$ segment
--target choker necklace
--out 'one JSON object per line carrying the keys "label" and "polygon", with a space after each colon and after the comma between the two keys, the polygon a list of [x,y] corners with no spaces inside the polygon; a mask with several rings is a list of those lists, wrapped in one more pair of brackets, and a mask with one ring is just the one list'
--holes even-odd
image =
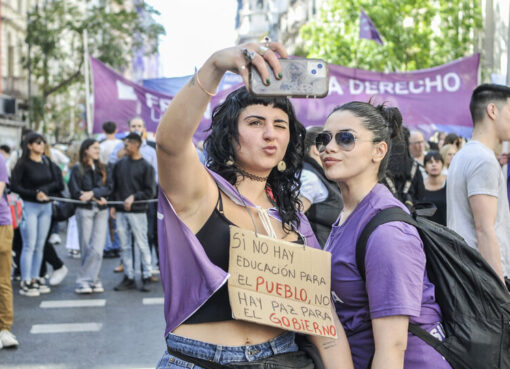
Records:
{"label": "choker necklace", "polygon": [[266,182],[268,178],[268,176],[264,177],[259,176],[249,173],[238,167],[237,168],[242,175],[252,180],[260,182]]}

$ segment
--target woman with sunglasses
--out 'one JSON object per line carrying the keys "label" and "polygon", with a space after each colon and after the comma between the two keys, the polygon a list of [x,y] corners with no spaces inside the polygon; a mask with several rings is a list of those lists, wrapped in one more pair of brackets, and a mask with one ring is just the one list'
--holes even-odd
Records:
{"label": "woman with sunglasses", "polygon": [[44,155],[45,140],[39,133],[29,133],[23,143],[23,155],[18,161],[13,171],[11,180],[12,190],[20,195],[24,202],[23,215],[23,220],[20,225],[23,246],[20,259],[21,277],[20,294],[27,296],[37,296],[41,293],[50,293],[49,287],[42,283],[43,279],[39,281],[39,275],[42,262],[45,241],[51,224],[52,208],[48,195],[64,190],[64,183],[58,167]]}
{"label": "woman with sunglasses", "polygon": [[[166,342],[168,350],[158,364],[158,368],[181,368],[195,365],[199,368],[235,367],[256,369],[269,367],[300,368],[314,368],[314,364],[296,345],[294,333],[274,327],[233,319],[227,289],[230,224],[286,241],[320,248],[304,215],[298,212],[299,176],[302,167],[304,128],[296,118],[290,101],[285,98],[254,97],[243,87],[229,94],[224,102],[214,109],[209,135],[205,142],[208,166],[202,166],[191,139],[223,75],[228,70],[238,73],[248,82],[248,65],[251,61],[265,81],[271,72],[278,78],[283,78],[277,56],[287,57],[285,49],[276,41],[264,44],[250,43],[218,51],[211,56],[174,98],[159,124],[156,136],[160,187],[158,221],[161,279],[165,293]],[[338,339],[310,338],[319,350],[327,368],[353,368],[349,350],[342,328],[338,323]],[[272,68],[266,67],[265,60]]]}
{"label": "woman with sunglasses", "polygon": [[383,107],[361,102],[350,102],[335,109],[327,119],[323,132],[317,136],[316,142],[327,178],[339,183],[345,206],[333,228],[324,250],[332,252],[332,289],[336,303],[337,312],[346,332],[350,345],[355,368],[417,368],[444,369],[451,367],[431,346],[408,333],[409,322],[417,324],[440,339],[444,338],[441,323],[441,310],[435,301],[434,287],[429,281],[425,268],[426,260],[422,242],[415,228],[402,222],[392,222],[379,226],[368,239],[365,263],[366,269],[366,284],[362,279],[356,264],[356,244],[360,233],[373,216],[383,209],[396,206],[406,211],[406,207],[383,185],[378,183],[385,175],[391,139],[400,134],[401,128],[390,112]]}

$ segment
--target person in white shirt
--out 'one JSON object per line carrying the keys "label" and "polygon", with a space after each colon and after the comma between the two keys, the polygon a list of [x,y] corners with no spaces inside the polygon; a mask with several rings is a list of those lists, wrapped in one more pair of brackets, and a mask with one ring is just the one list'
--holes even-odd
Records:
{"label": "person in white shirt", "polygon": [[116,146],[122,142],[121,140],[116,138],[117,126],[115,122],[111,121],[108,121],[103,124],[102,129],[106,136],[106,139],[100,143],[100,162],[104,164],[104,165],[108,165],[110,155]]}
{"label": "person in white shirt", "polygon": [[471,141],[464,145],[453,158],[448,172],[447,189],[447,226],[462,236],[471,247],[476,248],[504,282],[504,276],[510,276],[510,214],[507,193],[507,182],[496,156],[495,151],[502,141],[510,141],[510,87],[492,84],[482,84],[475,89],[471,98],[470,107],[474,127]]}

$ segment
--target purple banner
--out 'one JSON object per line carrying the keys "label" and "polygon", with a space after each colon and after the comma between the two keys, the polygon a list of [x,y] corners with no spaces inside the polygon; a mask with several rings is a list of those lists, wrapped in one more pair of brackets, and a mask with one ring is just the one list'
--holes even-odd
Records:
{"label": "purple banner", "polygon": [[117,125],[119,133],[128,131],[128,120],[136,116],[141,116],[144,120],[148,131],[155,132],[158,123],[173,97],[159,92],[148,89],[128,80],[121,75],[93,57],[90,57],[94,94],[94,118],[93,133],[102,133],[102,124],[107,121],[114,121]]}
{"label": "purple banner", "polygon": [[381,73],[333,65],[329,65],[330,71],[330,88],[328,96],[322,99],[292,99],[298,118],[306,125],[323,125],[326,117],[332,111],[334,107],[350,101],[368,101],[372,99],[376,102],[398,107],[402,114],[404,124],[412,128],[417,128],[429,134],[436,130],[443,130],[447,132],[455,132],[464,136],[470,136],[472,128],[472,122],[469,110],[469,103],[472,92],[478,83],[478,69],[480,56],[478,54],[434,68],[403,73]]}
{"label": "purple banner", "polygon": [[[418,128],[430,135],[434,130],[454,132],[464,136],[471,136],[472,123],[469,111],[469,103],[472,92],[478,83],[478,71],[480,56],[476,55],[454,61],[444,65],[429,69],[403,73],[380,73],[334,65],[330,65],[330,90],[327,97],[320,99],[292,99],[298,118],[305,126],[316,125],[323,125],[327,116],[336,106],[354,100],[367,102],[371,99],[376,102],[398,107],[401,111],[404,119],[404,124],[411,128]],[[145,120],[149,131],[154,131],[161,116],[172,97],[147,89],[128,81],[95,59],[92,59],[95,104],[94,115],[94,132],[100,132],[102,123],[107,120],[114,120],[119,126],[119,131],[127,130],[127,120],[136,115],[142,116]],[[223,101],[228,93],[240,86],[235,86],[230,89],[219,92],[212,100],[206,112],[195,137],[202,140],[207,134],[205,131],[210,123],[212,107]]]}

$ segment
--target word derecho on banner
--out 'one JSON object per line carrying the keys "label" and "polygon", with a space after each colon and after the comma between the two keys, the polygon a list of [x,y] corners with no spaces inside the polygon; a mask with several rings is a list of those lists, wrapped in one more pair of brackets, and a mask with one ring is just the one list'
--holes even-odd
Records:
{"label": "word derecho on banner", "polygon": [[461,79],[459,75],[453,71],[444,75],[439,74],[434,77],[426,77],[422,79],[407,81],[373,81],[375,80],[366,81],[355,79],[348,79],[348,85],[343,88],[335,76],[330,76],[329,87],[330,93],[335,93],[339,95],[344,95],[344,88],[347,87],[349,94],[353,95],[366,94],[388,94],[397,95],[420,94],[435,92],[457,92],[461,87]]}
{"label": "word derecho on banner", "polygon": [[230,302],[234,318],[277,327],[303,333],[337,338],[337,334],[332,314],[330,294],[331,253],[324,251],[254,233],[234,226],[230,226],[230,249],[229,270],[230,276],[228,284]]}

